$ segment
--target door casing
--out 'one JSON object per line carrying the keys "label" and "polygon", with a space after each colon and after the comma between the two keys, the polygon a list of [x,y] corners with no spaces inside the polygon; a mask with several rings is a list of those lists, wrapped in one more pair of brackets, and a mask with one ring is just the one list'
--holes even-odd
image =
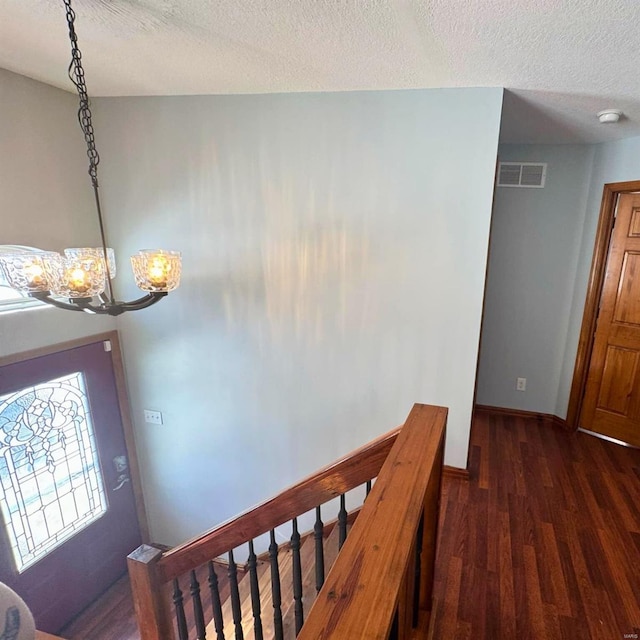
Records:
{"label": "door casing", "polygon": [[609,247],[614,220],[618,196],[625,193],[640,192],[640,181],[628,181],[630,182],[609,183],[604,185],[598,225],[587,290],[580,334],[566,419],[567,425],[570,429],[575,431],[580,427],[579,422],[592,352],[595,329],[609,253]]}

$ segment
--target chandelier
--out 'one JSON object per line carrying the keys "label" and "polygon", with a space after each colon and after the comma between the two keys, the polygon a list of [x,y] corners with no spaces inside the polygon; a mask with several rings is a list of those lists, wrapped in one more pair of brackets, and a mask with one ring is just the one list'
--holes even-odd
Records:
{"label": "chandelier", "polygon": [[161,250],[142,250],[130,257],[136,285],[147,294],[130,302],[117,301],[114,295],[112,281],[116,274],[115,253],[107,245],[100,200],[97,173],[99,158],[96,148],[90,106],[75,28],[75,14],[71,6],[71,0],[63,0],[65,6],[71,47],[71,60],[68,71],[69,77],[75,86],[79,97],[78,119],[86,143],[89,162],[89,174],[94,193],[101,240],[101,246],[97,248],[66,248],[63,254],[51,251],[10,249],[0,252],[0,266],[9,285],[17,291],[61,309],[116,316],[128,311],[143,309],[157,302],[179,285],[181,270],[181,252]]}

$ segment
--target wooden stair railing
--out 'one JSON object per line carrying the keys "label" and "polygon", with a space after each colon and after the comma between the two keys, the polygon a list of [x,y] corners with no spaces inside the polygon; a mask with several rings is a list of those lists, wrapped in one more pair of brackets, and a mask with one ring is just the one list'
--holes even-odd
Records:
{"label": "wooden stair railing", "polygon": [[[288,638],[295,632],[299,638],[410,638],[409,629],[425,627],[430,609],[446,409],[416,404],[403,427],[384,435],[247,512],[178,547],[166,552],[144,545],[129,556],[128,565],[141,640],[174,640],[176,628],[180,640],[189,640],[182,590],[191,592],[195,638],[239,639]],[[302,609],[312,578],[308,569],[301,566],[297,516],[316,509],[316,524],[306,544],[315,544],[315,586],[319,591],[316,603],[309,612]],[[339,496],[340,508],[334,530],[336,549],[341,548],[334,566],[325,579],[322,543],[324,533],[319,506]],[[290,602],[282,602],[275,528],[291,520],[293,532],[288,555],[293,574],[293,595]],[[269,576],[255,571],[258,562],[253,549],[254,538],[269,533],[271,540],[269,555],[271,590],[261,613],[259,586]],[[344,493],[366,483],[367,499],[348,537]],[[211,560],[228,553],[230,602],[221,603],[217,587],[217,575]],[[378,609],[365,616],[368,630],[373,622],[389,626],[383,634],[361,635],[359,618],[353,616],[352,606],[372,605]],[[248,543],[250,550],[247,579],[250,584],[238,586],[233,550]],[[201,591],[210,591],[213,622],[204,621]],[[251,610],[240,611],[241,594],[251,591]],[[271,628],[263,634],[261,617],[273,616]],[[243,631],[247,619],[253,616],[257,622],[250,632]],[[222,611],[232,610],[233,623],[222,619]],[[209,578],[197,580],[208,567]],[[390,598],[381,607],[380,598]],[[390,637],[395,614],[397,621]],[[171,614],[173,600],[176,615]]]}

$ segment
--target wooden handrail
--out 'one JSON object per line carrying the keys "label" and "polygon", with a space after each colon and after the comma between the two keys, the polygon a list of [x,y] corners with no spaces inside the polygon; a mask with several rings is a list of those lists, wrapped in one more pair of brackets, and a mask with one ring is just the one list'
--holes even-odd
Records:
{"label": "wooden handrail", "polygon": [[[172,549],[153,561],[159,582],[165,583],[206,562],[212,558],[219,556],[257,536],[261,535],[301,514],[362,484],[376,475],[387,457],[400,431],[398,427],[363,446],[294,485],[277,495],[203,534]],[[130,567],[137,559],[131,558]]]}
{"label": "wooden handrail", "polygon": [[[361,640],[387,638],[397,611],[399,638],[411,638],[412,617],[410,613],[414,600],[414,589],[420,584],[419,600],[421,609],[428,613],[431,607],[431,592],[444,442],[447,412],[445,408],[415,404],[366,501],[299,635],[297,640]],[[422,574],[417,582],[411,558],[415,558],[416,543],[421,549]],[[416,540],[421,518],[425,518],[422,539]]]}
{"label": "wooden handrail", "polygon": [[158,562],[158,570],[161,581],[166,582],[264,533],[335,497],[362,484],[376,475],[387,457],[400,431],[398,427],[324,468],[250,510],[167,552]]}

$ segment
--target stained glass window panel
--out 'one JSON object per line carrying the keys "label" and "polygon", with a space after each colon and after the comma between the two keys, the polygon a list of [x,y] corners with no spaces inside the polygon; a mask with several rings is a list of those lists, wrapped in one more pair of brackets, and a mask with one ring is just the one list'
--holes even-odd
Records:
{"label": "stained glass window panel", "polygon": [[0,506],[18,571],[23,571],[106,512],[107,502],[100,472],[93,427],[83,374],[79,372],[9,394],[0,396]]}

